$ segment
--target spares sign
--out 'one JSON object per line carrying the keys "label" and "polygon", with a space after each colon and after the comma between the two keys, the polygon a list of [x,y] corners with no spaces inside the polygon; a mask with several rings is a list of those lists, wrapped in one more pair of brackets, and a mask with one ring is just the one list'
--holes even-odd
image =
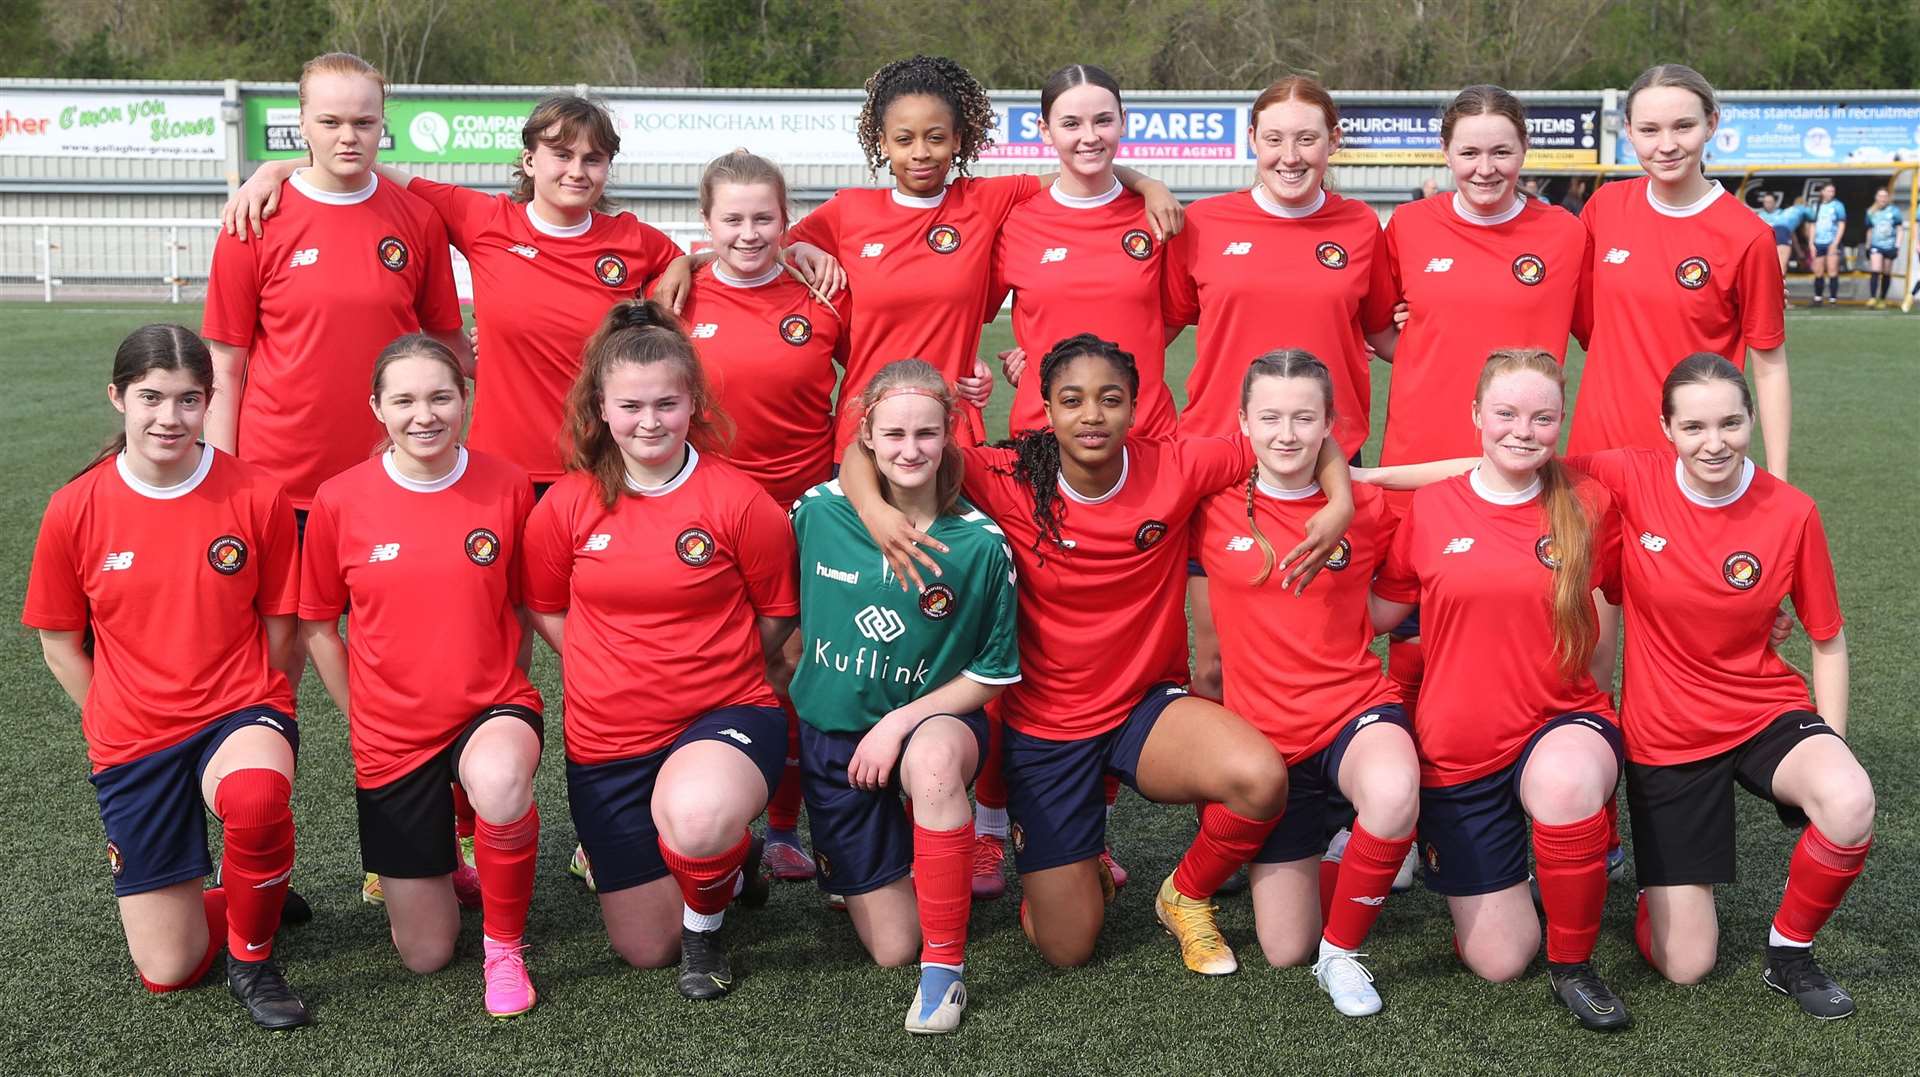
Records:
{"label": "spares sign", "polygon": [[[1195,104],[1190,106],[1151,106],[1131,108],[1126,113],[1126,130],[1117,157],[1121,161],[1231,161],[1244,158],[1244,109],[1233,106]],[[981,154],[983,160],[1054,159],[1055,150],[1043,139],[1039,129],[1041,114],[1037,106],[1018,105],[999,110],[994,144]]]}
{"label": "spares sign", "polygon": [[0,91],[0,156],[110,157],[220,160],[223,156],[219,96],[125,92],[28,92]]}

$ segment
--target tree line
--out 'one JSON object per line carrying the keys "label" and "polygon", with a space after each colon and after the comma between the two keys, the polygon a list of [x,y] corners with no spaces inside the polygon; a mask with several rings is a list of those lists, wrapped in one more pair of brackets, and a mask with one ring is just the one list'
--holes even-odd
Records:
{"label": "tree line", "polygon": [[0,0],[0,75],[46,77],[288,80],[311,55],[337,48],[360,53],[398,82],[490,84],[857,87],[882,61],[915,52],[944,53],[965,64],[990,87],[1030,87],[1063,63],[1098,62],[1132,88],[1248,89],[1287,73],[1312,74],[1336,89],[1449,89],[1486,80],[1521,89],[1621,87],[1652,62],[1682,59],[1720,85],[1745,89],[1914,88],[1920,85],[1920,4],[1912,0],[969,0],[961,5],[907,0],[202,0]]}

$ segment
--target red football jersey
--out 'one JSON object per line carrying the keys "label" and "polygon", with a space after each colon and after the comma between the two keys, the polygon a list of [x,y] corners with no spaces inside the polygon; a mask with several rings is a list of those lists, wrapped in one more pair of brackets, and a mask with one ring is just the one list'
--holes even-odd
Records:
{"label": "red football jersey", "polygon": [[757,618],[797,616],[796,546],[786,513],[751,478],[722,460],[704,458],[689,446],[689,462],[677,479],[658,490],[621,498],[612,509],[603,508],[594,478],[571,471],[537,504],[526,526],[525,600],[533,611],[566,613],[563,661],[566,753],[574,763],[593,764],[640,756],[665,748],[701,714],[730,705],[776,706],[757,629]]}
{"label": "red football jersey", "polygon": [[[1561,674],[1554,659],[1551,599],[1553,553],[1544,506],[1536,493],[1523,502],[1482,490],[1475,471],[1418,490],[1373,588],[1383,599],[1419,604],[1426,667],[1414,719],[1424,786],[1456,786],[1512,765],[1528,738],[1547,720],[1573,711],[1591,712],[1613,719],[1608,698],[1584,670],[1571,678]],[[1589,480],[1579,486],[1595,520],[1593,585],[1599,586],[1617,553],[1617,527],[1604,490]]]}
{"label": "red football jersey", "polygon": [[1267,200],[1263,188],[1200,199],[1188,208],[1184,228],[1172,243],[1164,278],[1163,313],[1169,325],[1198,325],[1195,361],[1187,382],[1187,403],[1179,418],[1183,434],[1237,436],[1241,384],[1248,365],[1261,354],[1282,347],[1305,349],[1327,365],[1334,383],[1335,436],[1344,452],[1357,453],[1368,437],[1371,394],[1367,334],[1390,327],[1396,297],[1377,215],[1366,203],[1327,193],[1320,207],[1299,217]]}
{"label": "red football jersey", "polygon": [[535,482],[552,482],[562,475],[564,400],[580,369],[584,345],[616,301],[642,294],[643,286],[683,253],[671,239],[629,213],[593,214],[577,227],[558,227],[535,217],[529,204],[515,202],[508,194],[488,195],[462,187],[415,178],[407,189],[439,211],[453,243],[470,262],[475,308],[481,335],[469,445],[476,450],[502,457],[526,470]]}
{"label": "red football jersey", "polygon": [[1620,571],[1627,620],[1622,716],[1629,757],[1640,764],[1673,765],[1711,757],[1743,743],[1784,712],[1812,708],[1807,686],[1767,642],[1775,612],[1789,595],[1799,620],[1814,640],[1831,640],[1843,627],[1833,567],[1819,513],[1812,499],[1747,461],[1739,489],[1725,499],[1707,499],[1683,485],[1680,461],[1670,452],[1625,448],[1568,460],[1609,488],[1621,516]]}
{"label": "red football jersey", "polygon": [[203,317],[203,337],[249,350],[239,401],[236,453],[282,483],[295,508],[306,509],[321,482],[365,459],[384,433],[367,406],[373,365],[380,351],[396,337],[415,331],[457,331],[463,322],[451,272],[447,230],[429,207],[399,188],[373,177],[361,193],[338,195],[314,189],[296,174],[283,185],[279,211],[263,237],[244,242],[222,232],[216,242]]}
{"label": "red football jersey", "polygon": [[54,492],[41,523],[21,620],[29,627],[51,631],[93,631],[93,678],[82,709],[82,725],[94,771],[132,761],[179,743],[219,718],[252,706],[269,706],[291,715],[295,703],[284,673],[272,667],[262,617],[294,614],[298,597],[298,548],[291,505],[279,484],[260,469],[206,446],[194,476],[176,487],[154,488],[132,476],[118,459],[106,461]]}
{"label": "red football jersey", "polygon": [[1208,573],[1213,621],[1219,637],[1226,707],[1268,735],[1291,766],[1325,748],[1348,722],[1373,706],[1398,701],[1399,691],[1383,674],[1381,661],[1370,649],[1373,633],[1367,606],[1372,580],[1390,545],[1396,521],[1377,487],[1355,485],[1356,516],[1336,551],[1303,597],[1281,586],[1277,560],[1304,537],[1306,521],[1327,503],[1317,484],[1298,491],[1278,490],[1257,482],[1252,511],[1262,533],[1275,550],[1276,562],[1270,578],[1258,587],[1252,582],[1264,560],[1249,524],[1248,500],[1243,481],[1204,500],[1195,517],[1192,554]]}
{"label": "red football jersey", "polygon": [[697,273],[682,314],[720,408],[735,428],[726,458],[760,483],[780,506],[791,506],[807,489],[831,477],[833,460],[835,361],[844,343],[839,316],[779,266],[757,282],[738,282],[711,264]]}
{"label": "red football jersey", "polygon": [[1014,390],[1009,433],[1048,426],[1039,388],[1039,361],[1060,340],[1087,331],[1114,342],[1135,357],[1141,382],[1131,436],[1167,438],[1175,433],[1175,408],[1165,382],[1165,332],[1160,303],[1165,250],[1146,227],[1143,197],[1123,190],[1116,182],[1111,194],[1084,200],[1061,194],[1057,185],[1016,207],[1001,231],[994,257],[994,279],[985,315],[992,320],[1009,290],[1014,292],[1013,327],[1017,344],[1028,353],[1029,373]]}
{"label": "red football jersey", "polygon": [[517,662],[523,629],[518,618],[522,529],[534,499],[527,474],[508,462],[462,449],[455,469],[438,482],[422,483],[404,477],[393,466],[391,452],[365,462],[325,483],[315,499],[305,532],[299,614],[305,620],[333,621],[348,612],[350,735],[357,786],[373,789],[399,779],[451,744],[477,715],[491,706],[514,704],[540,711],[541,697]]}
{"label": "red football jersey", "polygon": [[[837,257],[847,272],[851,299],[834,298],[846,319],[849,340],[845,399],[853,400],[882,365],[901,358],[921,357],[952,380],[970,374],[978,354],[995,239],[1014,206],[1040,192],[1039,180],[1029,174],[985,178],[958,176],[940,195],[921,199],[903,195],[894,189],[846,189],[791,227],[788,242],[808,242]],[[978,409],[961,404],[958,436],[963,443],[984,441],[984,424]],[[834,437],[836,462],[857,433],[858,408],[842,408]]]}
{"label": "red football jersey", "polygon": [[1398,295],[1409,303],[1409,315],[1395,348],[1381,463],[1398,464],[1480,455],[1480,440],[1470,416],[1475,387],[1489,353],[1502,348],[1542,348],[1564,362],[1581,275],[1586,271],[1588,237],[1579,220],[1562,209],[1533,200],[1517,200],[1513,215],[1489,224],[1461,213],[1455,194],[1443,193],[1398,207],[1386,226],[1385,238]]}
{"label": "red football jersey", "polygon": [[1591,237],[1590,270],[1582,277],[1575,331],[1588,345],[1567,451],[1585,453],[1616,447],[1667,448],[1659,423],[1661,385],[1675,363],[1695,352],[1718,352],[1744,371],[1747,349],[1771,349],[1784,343],[1784,285],[1770,226],[1717,183],[1703,201],[1682,211],[1654,203],[1647,177],[1602,185],[1587,202],[1581,217]]}
{"label": "red football jersey", "polygon": [[1089,500],[1060,484],[1061,531],[1066,550],[1039,536],[1031,490],[1013,475],[1017,458],[1013,449],[967,448],[963,494],[1004,530],[1018,569],[1018,619],[1022,678],[1000,697],[1007,722],[1024,733],[1054,740],[1081,740],[1116,728],[1152,685],[1165,680],[1185,684],[1190,679],[1185,612],[1185,587],[1189,521],[1199,500],[1246,474],[1253,460],[1244,437],[1127,441],[1121,478],[1110,492]]}

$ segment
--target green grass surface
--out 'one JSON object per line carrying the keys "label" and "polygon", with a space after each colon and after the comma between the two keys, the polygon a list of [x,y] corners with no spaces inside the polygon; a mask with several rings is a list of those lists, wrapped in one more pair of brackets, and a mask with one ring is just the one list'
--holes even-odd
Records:
{"label": "green grass surface", "polygon": [[[1665,985],[1632,950],[1630,885],[1612,891],[1596,962],[1634,1009],[1636,1028],[1607,1039],[1576,1030],[1536,973],[1515,985],[1485,985],[1457,965],[1442,900],[1420,889],[1390,901],[1368,946],[1387,1009],[1364,1022],[1338,1018],[1304,969],[1269,969],[1259,955],[1246,898],[1226,898],[1220,921],[1244,963],[1239,976],[1206,980],[1187,974],[1151,915],[1152,892],[1190,836],[1191,812],[1122,799],[1115,846],[1136,880],[1119,898],[1090,968],[1050,970],[1021,938],[1010,899],[975,908],[968,980],[973,1004],[960,1035],[912,1041],[899,1030],[915,973],[869,966],[845,918],[825,910],[813,886],[781,885],[767,910],[730,918],[739,991],[720,1004],[687,1004],[673,992],[670,972],[626,969],[608,949],[595,904],[562,870],[573,841],[564,798],[560,736],[551,737],[538,788],[547,819],[529,936],[541,1007],[516,1023],[494,1024],[482,1014],[477,913],[449,970],[416,978],[394,958],[381,911],[361,905],[346,726],[310,676],[302,692],[303,750],[295,806],[300,848],[295,882],[314,902],[316,922],[283,937],[279,952],[318,1016],[315,1027],[279,1037],[255,1031],[219,984],[155,999],[138,988],[118,927],[77,715],[43,668],[32,632],[0,631],[0,846],[9,880],[0,908],[0,1066],[11,1072],[477,1073],[482,1072],[1054,1073],[1277,1072],[1911,1073],[1920,1067],[1920,835],[1916,835],[1916,633],[1913,427],[1920,395],[1913,344],[1920,320],[1851,312],[1789,316],[1797,410],[1794,480],[1820,500],[1831,535],[1853,654],[1853,742],[1881,792],[1880,835],[1865,876],[1821,938],[1821,959],[1859,1000],[1859,1017],[1832,1025],[1815,1023],[1759,983],[1761,950],[1793,840],[1752,797],[1740,803],[1741,882],[1722,891],[1722,960],[1708,983],[1685,989]],[[103,391],[113,348],[128,329],[152,319],[198,325],[197,307],[0,305],[0,359],[8,382],[0,422],[14,447],[0,495],[4,609],[17,618],[38,518],[48,496],[114,428]],[[554,665],[542,647],[535,674],[551,704],[559,699]],[[1376,367],[1375,432],[1383,421],[1386,367]],[[1169,363],[1181,375],[1191,359],[1190,334]],[[987,355],[1008,341],[1003,324],[988,332]],[[1004,429],[1005,385],[993,429]],[[1788,652],[1805,668],[1802,638]]]}

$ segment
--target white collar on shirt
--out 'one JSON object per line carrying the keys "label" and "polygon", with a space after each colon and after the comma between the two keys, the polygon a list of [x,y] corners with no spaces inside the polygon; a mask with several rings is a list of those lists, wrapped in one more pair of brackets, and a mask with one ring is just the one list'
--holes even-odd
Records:
{"label": "white collar on shirt", "polygon": [[345,206],[360,204],[372,197],[378,185],[378,174],[370,172],[368,182],[365,187],[353,192],[335,192],[319,189],[308,181],[298,171],[289,176],[289,183],[302,194],[311,200],[324,205]]}
{"label": "white collar on shirt", "polygon": [[1725,193],[1725,188],[1717,181],[1711,181],[1708,193],[1692,203],[1684,206],[1672,206],[1661,201],[1655,196],[1652,182],[1646,185],[1646,198],[1651,208],[1661,215],[1676,218],[1684,218],[1693,216],[1703,211]]}
{"label": "white collar on shirt", "polygon": [[916,209],[930,209],[939,207],[943,203],[947,188],[943,188],[940,192],[931,196],[911,196],[904,194],[896,186],[890,192],[894,203],[904,207]]}
{"label": "white collar on shirt", "polygon": [[593,226],[593,215],[592,211],[581,221],[573,225],[567,226],[556,225],[546,221],[535,212],[532,203],[528,201],[524,208],[531,226],[538,232],[549,237],[562,238],[572,238],[586,234]]}
{"label": "white collar on shirt", "polygon": [[1071,209],[1088,209],[1101,207],[1109,204],[1121,196],[1123,187],[1117,177],[1109,189],[1101,194],[1089,196],[1075,196],[1064,193],[1056,176],[1055,182],[1048,187],[1049,193],[1058,204]]}
{"label": "white collar on shirt", "polygon": [[1469,474],[1470,486],[1474,493],[1486,502],[1497,505],[1512,506],[1524,504],[1534,499],[1541,493],[1543,485],[1538,475],[1530,486],[1520,491],[1510,493],[1491,490],[1483,483],[1480,473],[1480,469],[1477,465]]}
{"label": "white collar on shirt", "polygon": [[464,445],[457,448],[456,464],[447,474],[430,481],[423,481],[410,478],[400,471],[395,460],[397,449],[390,449],[382,455],[383,466],[389,478],[402,488],[417,493],[430,494],[446,490],[459,481],[467,469],[469,461],[468,451]]}
{"label": "white collar on shirt", "polygon": [[777,261],[760,274],[752,278],[739,278],[730,274],[716,261],[713,268],[714,276],[720,283],[734,288],[747,289],[756,288],[771,282],[782,274],[785,270]]}
{"label": "white collar on shirt", "polygon": [[210,471],[216,451],[200,442],[201,458],[192,474],[181,482],[167,487],[158,487],[145,482],[134,475],[126,462],[126,451],[122,450],[115,458],[115,466],[118,474],[130,489],[141,496],[158,500],[176,499],[190,493],[202,483]]}
{"label": "white collar on shirt", "polygon": [[1516,194],[1514,203],[1505,211],[1492,215],[1482,215],[1473,211],[1461,193],[1457,191],[1452,196],[1452,207],[1457,216],[1468,223],[1480,226],[1494,226],[1506,223],[1516,218],[1524,210],[1526,199],[1525,194]]}
{"label": "white collar on shirt", "polygon": [[1260,477],[1256,482],[1256,489],[1263,495],[1277,500],[1288,501],[1304,500],[1320,493],[1321,489],[1317,481],[1310,482],[1307,486],[1295,489],[1287,489],[1271,485]]}
{"label": "white collar on shirt", "polygon": [[1703,508],[1716,509],[1727,507],[1737,501],[1747,493],[1754,479],[1756,467],[1750,458],[1743,461],[1741,476],[1735,488],[1731,493],[1717,497],[1706,496],[1693,489],[1687,481],[1683,462],[1676,457],[1674,474],[1676,483],[1683,495],[1692,503]]}
{"label": "white collar on shirt", "polygon": [[693,473],[699,460],[699,454],[692,444],[686,444],[687,458],[679,472],[669,482],[653,487],[642,486],[629,473],[625,478],[628,489],[643,496],[656,497],[665,495],[683,486]]}
{"label": "white collar on shirt", "polygon": [[1057,480],[1058,488],[1069,499],[1080,504],[1093,505],[1104,503],[1117,495],[1126,483],[1130,470],[1130,453],[1123,445],[1123,464],[1120,477],[1110,489],[1099,495],[1090,497],[1081,494],[1073,489],[1061,475]]}
{"label": "white collar on shirt", "polygon": [[1309,205],[1302,207],[1289,207],[1276,202],[1266,190],[1263,184],[1255,184],[1252,188],[1252,197],[1256,204],[1265,212],[1278,218],[1295,219],[1309,217],[1320,211],[1325,205],[1327,198],[1324,188],[1317,192],[1314,199]]}

